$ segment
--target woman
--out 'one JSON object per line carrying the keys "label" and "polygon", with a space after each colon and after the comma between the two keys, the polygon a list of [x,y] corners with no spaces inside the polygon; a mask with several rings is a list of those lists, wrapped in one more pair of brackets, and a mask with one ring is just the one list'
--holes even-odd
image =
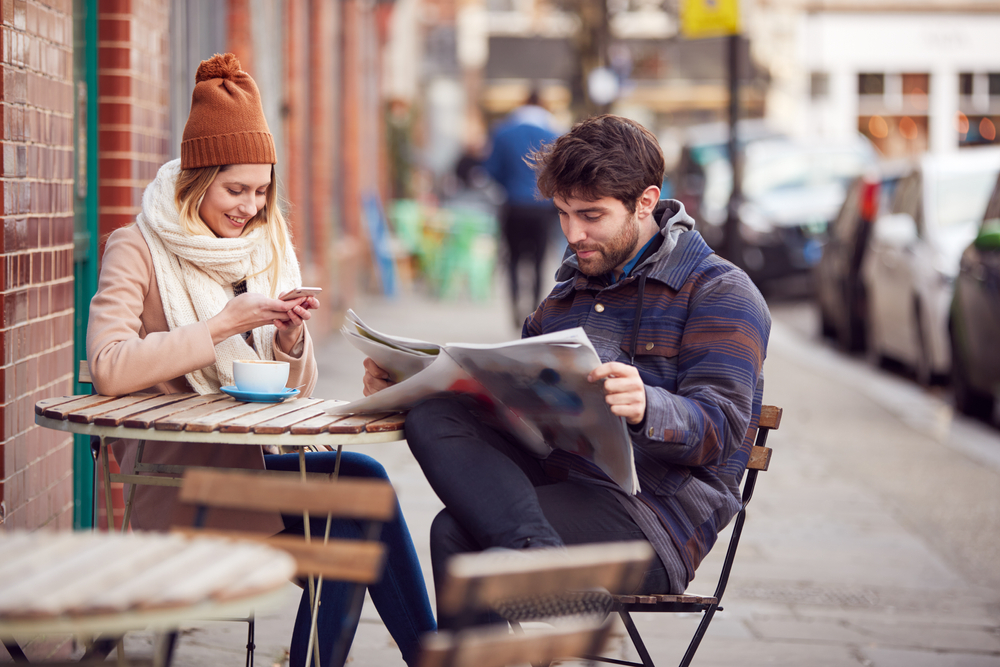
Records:
{"label": "woman", "polygon": [[[184,132],[180,159],[165,164],[145,191],[137,223],[111,233],[106,246],[97,293],[91,302],[88,332],[88,360],[95,388],[104,395],[119,395],[141,391],[213,393],[233,383],[232,362],[239,359],[272,359],[290,363],[289,385],[308,397],[318,379],[313,346],[305,323],[319,303],[313,296],[283,302],[276,296],[301,284],[299,269],[277,201],[274,144],[263,114],[257,86],[231,53],[204,60],[198,69],[190,114]],[[371,597],[408,664],[416,664],[420,635],[436,629],[419,564],[402,514],[382,531],[390,552],[381,583],[368,587]],[[265,455],[260,447],[147,442],[142,462],[261,469],[298,470],[298,455]],[[135,491],[132,527],[163,531],[182,514],[175,511],[176,488],[140,486]],[[349,603],[346,584],[324,584],[318,624],[322,659],[328,660]],[[233,511],[214,513],[213,525],[262,532],[304,532],[301,519]],[[309,630],[308,592],[304,592],[292,639],[291,665],[304,664]],[[346,452],[341,461],[340,475],[386,478],[385,470],[369,456]],[[112,448],[125,473],[134,469],[138,442],[118,441]],[[310,472],[332,473],[335,453],[307,453],[305,462]],[[361,537],[358,524],[340,520],[331,531],[335,537]],[[311,523],[312,534],[324,534],[325,519]]]}

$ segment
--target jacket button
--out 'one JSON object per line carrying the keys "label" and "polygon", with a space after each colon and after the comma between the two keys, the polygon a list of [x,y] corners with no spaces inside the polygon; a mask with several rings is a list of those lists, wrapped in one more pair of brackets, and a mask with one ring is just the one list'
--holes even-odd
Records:
{"label": "jacket button", "polygon": [[654,345],[652,342],[646,344],[645,349],[648,351],[653,349]]}
{"label": "jacket button", "polygon": [[596,304],[595,304],[594,308],[596,312],[600,313],[604,312],[605,309],[603,305],[604,304],[598,303]]}
{"label": "jacket button", "polygon": [[651,426],[648,430],[648,437],[652,438],[654,435],[654,428],[652,427]]}

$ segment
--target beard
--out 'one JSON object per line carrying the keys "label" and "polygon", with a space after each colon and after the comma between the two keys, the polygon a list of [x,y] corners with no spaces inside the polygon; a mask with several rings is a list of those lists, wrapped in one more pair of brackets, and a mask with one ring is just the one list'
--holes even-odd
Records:
{"label": "beard", "polygon": [[[634,212],[627,217],[618,234],[606,243],[586,244],[569,244],[570,248],[576,253],[579,269],[587,276],[599,276],[609,272],[627,261],[631,254],[635,252],[639,237],[639,226],[637,216]],[[596,251],[593,256],[585,258],[579,256],[579,251]]]}

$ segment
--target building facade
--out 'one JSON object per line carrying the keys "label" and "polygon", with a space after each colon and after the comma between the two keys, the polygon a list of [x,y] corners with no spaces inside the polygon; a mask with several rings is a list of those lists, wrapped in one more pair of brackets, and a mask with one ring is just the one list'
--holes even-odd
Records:
{"label": "building facade", "polygon": [[306,283],[325,288],[324,307],[309,325],[319,335],[331,329],[340,313],[369,285],[377,287],[362,202],[381,198],[386,185],[382,117],[381,60],[393,3],[352,0],[229,0],[207,3],[196,0],[14,0],[0,4],[0,122],[2,148],[3,232],[0,250],[0,376],[3,395],[0,405],[0,528],[104,526],[106,518],[94,512],[94,465],[89,440],[34,426],[34,403],[44,398],[91,391],[76,381],[79,362],[84,359],[88,304],[96,288],[103,238],[136,219],[144,189],[164,162],[177,156],[198,62],[219,52],[234,51],[261,88],[266,117],[277,142],[279,185]]}
{"label": "building facade", "polygon": [[1000,3],[994,1],[950,2],[927,0],[903,3],[888,1],[871,2],[778,0],[759,0],[751,13],[750,30],[755,57],[770,71],[772,83],[767,98],[768,119],[796,136],[844,139],[859,132],[870,138],[886,157],[912,156],[927,150],[948,151],[967,145],[997,142],[1000,92],[1000,43],[994,38],[1000,28]]}

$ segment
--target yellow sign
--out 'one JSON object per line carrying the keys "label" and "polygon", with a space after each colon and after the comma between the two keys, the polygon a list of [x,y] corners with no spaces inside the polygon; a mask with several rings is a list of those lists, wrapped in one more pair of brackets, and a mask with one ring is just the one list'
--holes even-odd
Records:
{"label": "yellow sign", "polygon": [[683,36],[690,39],[711,37],[736,34],[740,32],[739,19],[739,0],[681,0],[680,15],[680,28]]}

